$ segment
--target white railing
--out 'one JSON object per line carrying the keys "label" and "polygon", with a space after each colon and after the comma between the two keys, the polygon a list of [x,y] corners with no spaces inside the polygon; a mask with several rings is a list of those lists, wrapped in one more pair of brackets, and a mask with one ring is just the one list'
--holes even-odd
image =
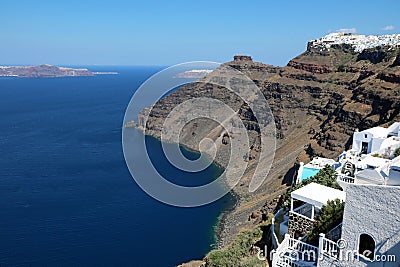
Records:
{"label": "white railing", "polygon": [[288,248],[289,240],[287,237],[287,235],[286,234],[284,240],[280,243],[275,252],[273,255],[272,264],[272,266],[282,267],[291,266],[289,265],[283,265],[281,264],[285,264],[283,255],[284,255],[285,250],[289,249]]}
{"label": "white railing", "polygon": [[317,259],[318,248],[309,244],[293,238],[289,238],[289,248],[296,251],[299,255],[301,259],[305,261],[305,260],[315,262]]}
{"label": "white railing", "polygon": [[273,248],[277,248],[280,245],[279,240],[276,234],[276,230],[275,225],[276,218],[277,218],[282,215],[285,211],[284,209],[280,209],[274,216],[272,219],[271,227],[271,231],[272,239]]}
{"label": "white railing", "polygon": [[272,266],[275,267],[297,267],[314,266],[317,261],[318,253],[318,248],[316,247],[296,239],[292,238],[287,234],[282,242],[277,249],[273,255]]}
{"label": "white railing", "polygon": [[332,240],[327,239],[324,234],[320,234],[319,241],[319,252],[324,255],[325,255],[334,259],[338,259],[337,258],[339,254],[339,247],[337,243],[332,241]]}
{"label": "white railing", "polygon": [[353,183],[351,184],[355,183],[355,179],[356,178],[352,177],[346,175],[340,174],[338,176],[338,180],[346,183]]}
{"label": "white railing", "polygon": [[289,240],[290,238],[288,234],[286,234],[284,239],[277,248],[275,252],[275,255],[283,255],[285,250],[287,250],[289,246]]}

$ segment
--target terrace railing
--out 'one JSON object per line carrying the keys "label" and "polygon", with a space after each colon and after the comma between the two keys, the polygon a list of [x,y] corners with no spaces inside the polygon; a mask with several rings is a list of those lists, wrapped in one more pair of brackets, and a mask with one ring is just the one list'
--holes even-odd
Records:
{"label": "terrace railing", "polygon": [[339,174],[337,178],[340,181],[347,183],[351,183],[351,184],[355,183],[355,179],[354,177],[346,176],[348,175]]}
{"label": "terrace railing", "polygon": [[337,259],[339,254],[339,249],[338,243],[326,238],[324,234],[320,234],[319,241],[319,253],[334,259]]}
{"label": "terrace railing", "polygon": [[288,235],[285,235],[285,238],[279,246],[275,252],[273,256],[272,266],[281,267],[297,267],[316,266],[317,259],[318,255],[318,248],[316,247],[296,239],[292,238]]}

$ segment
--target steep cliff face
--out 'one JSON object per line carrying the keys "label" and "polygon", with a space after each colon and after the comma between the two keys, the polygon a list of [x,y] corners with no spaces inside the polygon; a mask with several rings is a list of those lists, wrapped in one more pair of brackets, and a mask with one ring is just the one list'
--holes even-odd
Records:
{"label": "steep cliff face", "polygon": [[[365,50],[361,53],[356,53],[346,45],[338,46],[338,45],[328,51],[317,51],[310,47],[306,52],[290,61],[288,65],[280,70],[279,74],[269,80],[264,89],[265,94],[279,95],[279,97],[271,97],[270,105],[272,109],[276,111],[276,105],[281,104],[285,105],[285,111],[273,113],[278,119],[277,123],[281,134],[284,138],[289,138],[295,129],[301,127],[305,138],[304,142],[309,142],[313,149],[314,153],[329,157],[333,157],[348,147],[352,132],[356,129],[362,129],[391,122],[399,119],[399,67],[395,64],[399,57],[400,49],[391,47],[381,47]],[[313,121],[308,129],[302,118]],[[290,92],[290,97],[278,93],[279,90]],[[291,112],[300,113],[300,117],[289,115]]]}
{"label": "steep cliff face", "polygon": [[[171,110],[178,104],[193,97],[206,96],[221,100],[237,111],[249,134],[251,143],[249,158],[245,160],[247,171],[243,181],[234,191],[241,197],[235,210],[227,216],[222,236],[222,246],[241,228],[253,222],[246,219],[252,211],[262,209],[265,203],[278,196],[285,188],[284,184],[294,175],[293,168],[296,161],[307,161],[311,156],[320,155],[333,158],[349,146],[353,131],[383,124],[387,125],[394,121],[400,121],[400,48],[388,47],[379,47],[365,50],[361,53],[357,53],[349,45],[336,45],[327,50],[318,50],[309,45],[307,51],[293,59],[284,67],[276,67],[252,61],[249,57],[235,57],[234,61],[225,63],[249,76],[261,90],[269,104],[275,118],[277,147],[272,168],[263,186],[257,191],[256,196],[248,194],[247,185],[258,159],[260,149],[260,141],[258,124],[249,107],[238,97],[222,88],[210,85],[187,85],[162,99],[156,104],[151,113],[147,125],[143,125],[139,115],[139,125],[147,129],[149,134],[160,136],[162,123]],[[182,133],[181,143],[197,150],[199,141],[206,136],[217,140],[218,150],[216,161],[224,167],[229,157],[229,139],[223,131],[217,130],[217,123],[204,119],[199,119],[188,124]]]}

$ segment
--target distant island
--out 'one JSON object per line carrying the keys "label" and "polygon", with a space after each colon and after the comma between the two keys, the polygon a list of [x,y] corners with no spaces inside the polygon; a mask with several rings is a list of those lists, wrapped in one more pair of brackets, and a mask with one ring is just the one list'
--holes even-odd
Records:
{"label": "distant island", "polygon": [[93,72],[85,68],[69,68],[54,66],[47,64],[41,64],[43,65],[31,66],[0,66],[0,77],[10,77],[33,78],[45,78],[68,77],[85,76],[106,75],[110,75],[119,74],[116,72]]}

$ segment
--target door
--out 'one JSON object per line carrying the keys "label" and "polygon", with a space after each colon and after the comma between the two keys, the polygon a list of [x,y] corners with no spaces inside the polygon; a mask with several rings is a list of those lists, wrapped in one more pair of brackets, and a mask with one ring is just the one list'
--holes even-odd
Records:
{"label": "door", "polygon": [[368,143],[366,142],[362,142],[361,153],[362,154],[368,154]]}

